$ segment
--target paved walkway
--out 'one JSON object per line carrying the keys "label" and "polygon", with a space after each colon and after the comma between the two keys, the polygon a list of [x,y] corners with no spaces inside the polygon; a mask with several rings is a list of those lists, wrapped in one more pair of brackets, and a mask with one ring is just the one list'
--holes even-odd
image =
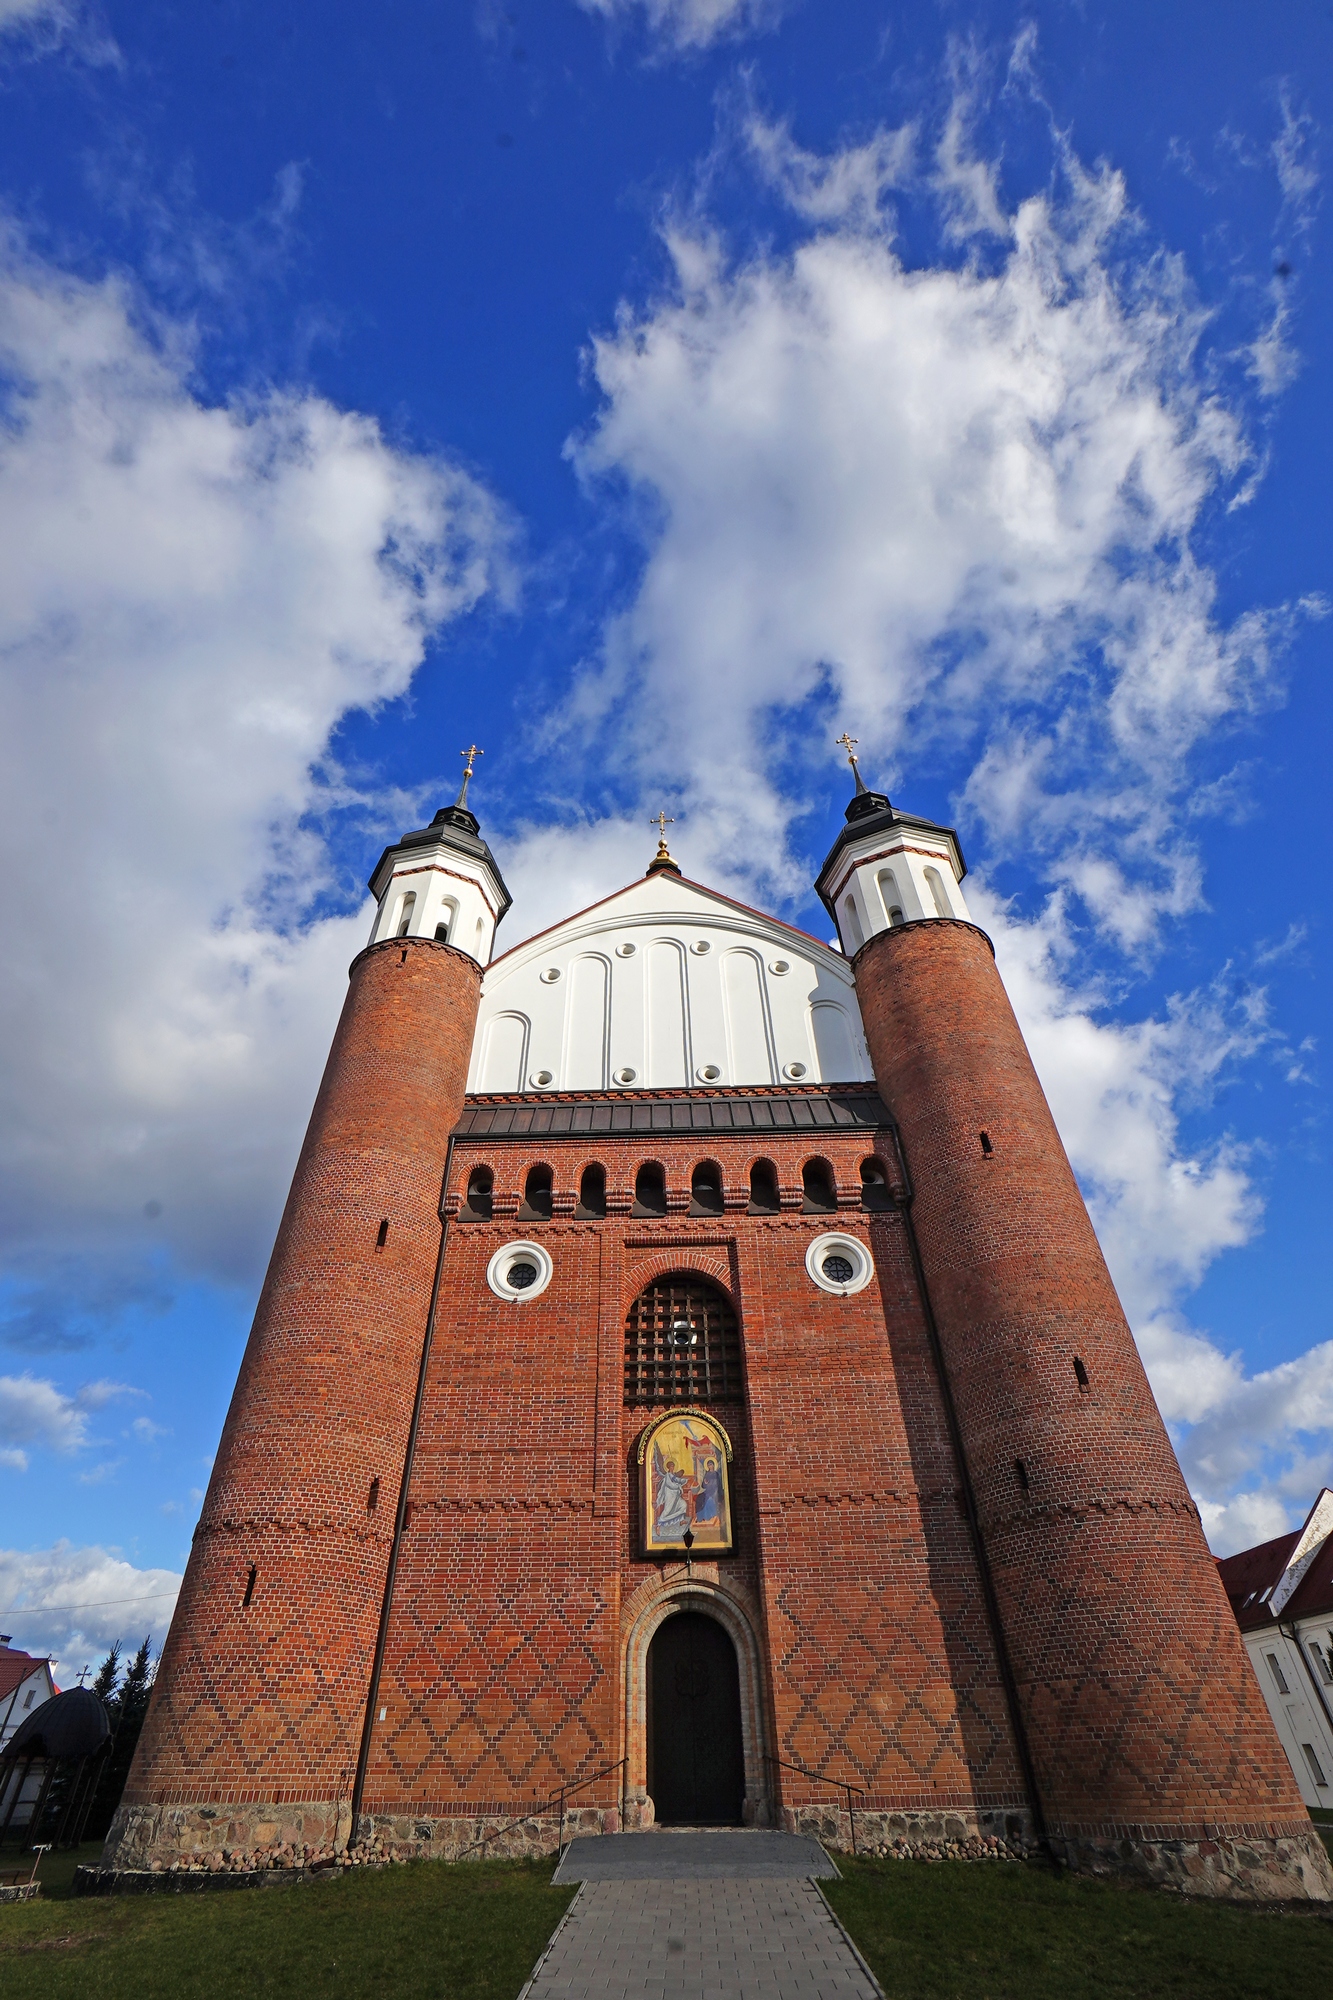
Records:
{"label": "paved walkway", "polygon": [[810,1877],[837,1873],[819,1844],[791,1835],[651,1833],[583,1839],[571,1844],[554,1879],[583,1883],[519,2000],[880,2000],[880,1990],[844,1935]]}
{"label": "paved walkway", "polygon": [[836,1878],[838,1870],[826,1851],[813,1838],[775,1831],[754,1830],[734,1831],[655,1830],[650,1832],[581,1837],[571,1841],[553,1877],[554,1882],[647,1880]]}

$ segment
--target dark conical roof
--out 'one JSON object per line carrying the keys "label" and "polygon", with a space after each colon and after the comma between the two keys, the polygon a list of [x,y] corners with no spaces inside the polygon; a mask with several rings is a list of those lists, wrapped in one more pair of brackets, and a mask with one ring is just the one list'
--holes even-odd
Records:
{"label": "dark conical roof", "polygon": [[90,1688],[75,1687],[53,1697],[26,1716],[5,1748],[3,1757],[42,1755],[53,1759],[86,1757],[96,1752],[111,1734],[110,1720],[103,1702]]}

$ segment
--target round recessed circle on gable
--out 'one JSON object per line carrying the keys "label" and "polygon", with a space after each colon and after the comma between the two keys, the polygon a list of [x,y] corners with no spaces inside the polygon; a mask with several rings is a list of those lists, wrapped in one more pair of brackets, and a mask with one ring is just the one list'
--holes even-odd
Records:
{"label": "round recessed circle on gable", "polygon": [[631,1067],[625,1067],[615,1071],[615,1081],[621,1084],[631,1084],[637,1080],[637,1071]]}
{"label": "round recessed circle on gable", "polygon": [[524,1241],[509,1242],[493,1254],[487,1269],[487,1284],[495,1295],[509,1302],[521,1302],[537,1297],[547,1288],[553,1274],[553,1264],[549,1254],[540,1244]]}
{"label": "round recessed circle on gable", "polygon": [[706,1064],[697,1068],[696,1075],[699,1080],[708,1083],[714,1083],[721,1079],[722,1072],[719,1066],[715,1064]]}
{"label": "round recessed circle on gable", "polygon": [[560,967],[551,966],[544,969],[539,975],[541,982],[548,984],[556,983],[562,976]]}
{"label": "round recessed circle on gable", "polygon": [[634,943],[626,941],[616,946],[616,955],[622,958],[627,958],[635,955],[637,948]]}
{"label": "round recessed circle on gable", "polygon": [[784,1066],[784,1075],[790,1079],[796,1081],[803,1080],[807,1074],[807,1065],[800,1062],[794,1062]]}
{"label": "round recessed circle on gable", "polygon": [[770,961],[769,968],[770,972],[779,976],[787,974],[790,970],[790,962],[781,958]]}
{"label": "round recessed circle on gable", "polygon": [[704,955],[709,953],[711,949],[711,943],[707,940],[696,940],[690,947],[691,951],[698,955]]}
{"label": "round recessed circle on gable", "polygon": [[530,1082],[533,1087],[540,1089],[550,1088],[554,1081],[554,1077],[552,1072],[546,1069],[542,1069],[531,1073]]}
{"label": "round recessed circle on gable", "polygon": [[806,1251],[805,1265],[812,1282],[821,1290],[841,1296],[848,1296],[863,1290],[873,1277],[874,1267],[867,1247],[856,1237],[838,1232],[828,1232],[813,1238]]}

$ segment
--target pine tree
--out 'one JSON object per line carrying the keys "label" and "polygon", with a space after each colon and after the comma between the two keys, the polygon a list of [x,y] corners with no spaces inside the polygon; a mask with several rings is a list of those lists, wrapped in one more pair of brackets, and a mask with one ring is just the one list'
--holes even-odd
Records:
{"label": "pine tree", "polygon": [[[87,1825],[88,1838],[102,1837],[108,1829],[122,1795],[148,1704],[154,1673],[150,1636],[146,1637],[129,1663],[110,1710],[114,1735],[110,1751],[105,1762]],[[118,1646],[112,1651],[118,1655]]]}
{"label": "pine tree", "polygon": [[91,1689],[103,1702],[112,1714],[114,1724],[115,1697],[120,1666],[120,1641],[115,1641],[112,1645],[108,1654],[99,1668]]}

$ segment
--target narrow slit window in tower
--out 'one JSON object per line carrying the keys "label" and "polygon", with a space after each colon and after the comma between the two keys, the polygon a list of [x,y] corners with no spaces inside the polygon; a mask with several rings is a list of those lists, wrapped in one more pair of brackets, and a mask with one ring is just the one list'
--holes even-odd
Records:
{"label": "narrow slit window in tower", "polygon": [[655,1280],[634,1300],[626,1320],[624,1399],[627,1405],[739,1400],[742,1393],[739,1328],[732,1304],[718,1287],[690,1273],[674,1273]]}
{"label": "narrow slit window in tower", "polygon": [[606,1215],[606,1180],[605,1169],[600,1163],[591,1163],[584,1168],[581,1178],[578,1203],[575,1212],[578,1219],[603,1219]]}
{"label": "narrow slit window in tower", "polygon": [[979,1136],[982,1153],[986,1155],[991,1155],[994,1149],[990,1136],[987,1131],[982,1131]]}
{"label": "narrow slit window in tower", "polygon": [[1073,1367],[1080,1390],[1087,1390],[1089,1386],[1089,1374],[1086,1366],[1082,1359],[1076,1356],[1073,1362]]}
{"label": "narrow slit window in tower", "polygon": [[1027,1465],[1021,1457],[1014,1460],[1015,1473],[1020,1489],[1024,1492],[1030,1491],[1030,1479]]}
{"label": "narrow slit window in tower", "polygon": [[367,1498],[367,1512],[373,1512],[377,1509],[380,1489],[380,1480],[378,1476],[371,1478]]}
{"label": "narrow slit window in tower", "polygon": [[385,1247],[389,1230],[389,1218],[381,1218],[378,1228],[376,1239],[376,1249],[381,1250]]}
{"label": "narrow slit window in tower", "polygon": [[249,1568],[243,1599],[243,1608],[248,1608],[252,1602],[255,1591],[257,1579],[257,1567],[252,1564]]}
{"label": "narrow slit window in tower", "polygon": [[762,1215],[777,1214],[780,1210],[779,1185],[776,1167],[770,1159],[758,1159],[752,1165],[750,1171],[750,1195],[748,1213]]}
{"label": "narrow slit window in tower", "polygon": [[901,897],[894,873],[891,869],[883,869],[877,876],[877,884],[884,907],[887,920],[891,928],[905,921]]}
{"label": "narrow slit window in tower", "polygon": [[665,1175],[664,1167],[656,1161],[648,1161],[640,1164],[636,1175],[634,1204],[632,1210],[633,1216],[661,1218],[667,1214]]}
{"label": "narrow slit window in tower", "polygon": [[416,898],[415,892],[410,891],[405,893],[400,905],[397,932],[398,937],[403,937],[408,934],[415,908]]}
{"label": "narrow slit window in tower", "polygon": [[836,1211],[837,1204],[836,1189],[832,1168],[827,1160],[817,1158],[806,1161],[802,1169],[803,1195],[803,1213],[830,1213]]}
{"label": "narrow slit window in tower", "polygon": [[928,866],[925,870],[925,878],[930,891],[936,914],[942,918],[952,918],[953,912],[950,906],[941,875],[935,867]]}
{"label": "narrow slit window in tower", "polygon": [[692,1172],[690,1214],[697,1216],[721,1216],[724,1211],[722,1172],[720,1166],[715,1161],[704,1161],[697,1164]]}
{"label": "narrow slit window in tower", "polygon": [[858,951],[864,943],[864,937],[854,897],[849,895],[844,902],[844,927],[848,941],[854,952]]}

